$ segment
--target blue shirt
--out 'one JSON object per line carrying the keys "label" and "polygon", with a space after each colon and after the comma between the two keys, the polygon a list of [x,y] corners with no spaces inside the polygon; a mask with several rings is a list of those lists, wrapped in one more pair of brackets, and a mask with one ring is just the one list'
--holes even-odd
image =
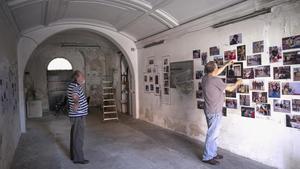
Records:
{"label": "blue shirt", "polygon": [[[67,92],[68,99],[69,111],[69,117],[77,117],[86,116],[88,113],[88,106],[86,97],[81,86],[76,82],[71,82],[68,87]],[[77,111],[73,111],[72,106],[73,108],[74,103],[73,94],[77,95],[79,98],[79,105],[77,109]]]}

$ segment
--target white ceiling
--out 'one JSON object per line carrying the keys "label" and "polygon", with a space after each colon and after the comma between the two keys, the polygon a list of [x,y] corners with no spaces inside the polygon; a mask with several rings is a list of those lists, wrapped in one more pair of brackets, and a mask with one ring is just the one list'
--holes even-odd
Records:
{"label": "white ceiling", "polygon": [[[95,24],[101,24],[111,29],[126,35],[134,40],[139,40],[144,38],[172,28],[195,19],[218,11],[246,0],[6,0],[4,5],[8,8],[15,23],[20,32],[25,33],[35,29],[59,22],[70,21],[86,22]],[[257,1],[263,1],[261,0],[254,0]]]}

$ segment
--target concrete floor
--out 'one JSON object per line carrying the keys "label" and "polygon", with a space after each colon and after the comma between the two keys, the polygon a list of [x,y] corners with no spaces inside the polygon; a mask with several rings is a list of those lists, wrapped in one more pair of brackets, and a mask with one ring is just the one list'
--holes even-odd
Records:
{"label": "concrete floor", "polygon": [[202,150],[202,146],[191,142],[186,138],[150,124],[139,120],[134,120],[127,116],[122,116],[120,122],[108,122],[104,123],[100,121],[99,114],[94,111],[94,113],[90,113],[87,120],[85,146],[84,150],[86,157],[90,162],[88,165],[74,164],[69,159],[69,138],[70,124],[68,118],[64,116],[55,117],[51,115],[46,116],[41,119],[28,120],[27,123],[28,132],[22,136],[15,155],[11,169],[211,169],[272,169],[259,163],[223,150],[219,151],[224,155],[224,158],[219,166],[212,166],[201,162],[200,158]]}

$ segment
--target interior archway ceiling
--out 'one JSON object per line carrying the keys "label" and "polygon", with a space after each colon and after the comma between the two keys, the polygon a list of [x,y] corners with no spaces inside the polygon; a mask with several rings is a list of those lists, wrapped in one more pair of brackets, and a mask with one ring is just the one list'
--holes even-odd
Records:
{"label": "interior archway ceiling", "polygon": [[[11,17],[20,32],[25,33],[50,25],[65,23],[75,23],[81,22],[87,24],[97,24],[119,32],[127,36],[136,41],[144,38],[175,27],[200,17],[206,16],[227,8],[230,6],[238,5],[245,2],[247,0],[5,0],[7,1],[1,0],[7,8]],[[265,1],[268,2],[277,0],[248,0],[256,3]]]}

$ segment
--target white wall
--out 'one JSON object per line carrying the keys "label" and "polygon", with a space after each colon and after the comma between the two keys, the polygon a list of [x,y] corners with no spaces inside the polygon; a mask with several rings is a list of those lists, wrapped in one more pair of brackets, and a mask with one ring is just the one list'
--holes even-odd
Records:
{"label": "white wall", "polygon": [[18,111],[18,93],[17,88],[18,84],[17,77],[18,77],[17,70],[17,37],[16,32],[13,31],[14,29],[9,23],[6,19],[6,17],[0,7],[0,71],[0,82],[1,80],[0,89],[0,151],[0,169],[9,169],[16,148],[21,134],[19,122],[20,117]]}
{"label": "white wall", "polygon": [[[238,33],[242,33],[243,42],[246,46],[246,55],[252,54],[252,42],[262,40],[265,42],[265,52],[262,54],[263,58],[262,65],[268,65],[268,46],[281,46],[281,38],[300,34],[300,5],[299,1],[295,3],[273,7],[272,13],[234,24],[215,29],[209,27],[205,29],[199,25],[194,25],[190,27],[184,24],[184,28],[177,28],[173,31],[166,32],[156,36],[151,40],[156,41],[161,39],[165,39],[165,43],[161,45],[149,48],[143,49],[142,46],[150,42],[151,38],[139,43],[139,72],[145,72],[145,58],[152,56],[156,56],[156,61],[160,61],[163,56],[170,55],[170,62],[192,60],[192,50],[199,49],[204,52],[209,52],[209,47],[219,46],[222,54],[224,50],[229,50],[237,47],[229,45],[229,36]],[[220,147],[235,153],[261,162],[268,165],[284,169],[294,169],[299,168],[300,164],[300,130],[285,127],[285,113],[272,112],[272,120],[262,119],[253,119],[241,117],[240,105],[237,110],[228,109],[228,116],[223,118],[223,124],[219,142]],[[189,95],[185,95],[179,92],[175,89],[171,89],[171,105],[161,104],[161,98],[152,94],[144,92],[143,74],[139,74],[140,103],[140,117],[144,120],[165,128],[181,133],[198,140],[204,141],[207,128],[204,114],[202,110],[197,109],[195,92],[199,81],[195,79],[195,91]],[[204,70],[200,60],[194,60],[195,70]],[[290,100],[299,96],[283,96],[280,98]],[[282,63],[271,65],[271,76],[273,72],[272,67],[282,65]],[[272,99],[268,99],[271,106],[272,108]],[[300,65],[295,65],[294,67],[300,67]]]}

